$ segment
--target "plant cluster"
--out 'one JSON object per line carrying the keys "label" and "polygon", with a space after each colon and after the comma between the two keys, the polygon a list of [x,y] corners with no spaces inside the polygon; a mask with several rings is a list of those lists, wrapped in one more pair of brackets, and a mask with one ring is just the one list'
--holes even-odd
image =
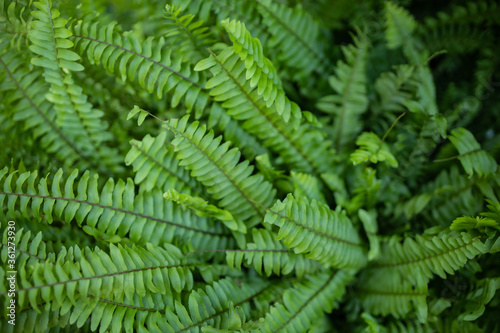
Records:
{"label": "plant cluster", "polygon": [[[445,1],[213,0],[127,1],[0,0],[0,295],[2,332],[243,332],[500,332],[500,265],[500,168],[500,102],[498,88],[500,7],[495,1]],[[15,300],[15,326],[8,306]],[[16,271],[13,294],[10,273]]]}

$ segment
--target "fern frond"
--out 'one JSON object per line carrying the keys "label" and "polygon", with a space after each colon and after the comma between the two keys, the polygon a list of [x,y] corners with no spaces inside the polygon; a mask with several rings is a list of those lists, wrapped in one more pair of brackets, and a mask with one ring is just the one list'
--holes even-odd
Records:
{"label": "fern frond", "polygon": [[0,2],[0,34],[1,32],[0,40],[8,41],[10,48],[20,51],[28,46],[26,37],[31,19],[29,6],[25,6],[19,2],[13,1],[7,4]]}
{"label": "fern frond", "polygon": [[229,278],[227,278],[214,283],[213,286],[207,285],[206,290],[201,289],[191,292],[188,298],[189,307],[187,307],[180,302],[175,301],[175,308],[166,308],[166,314],[169,323],[173,329],[173,332],[198,332],[200,327],[209,326],[220,328],[228,327],[231,329],[238,329],[242,322],[251,317],[250,308],[250,302],[255,298],[266,290],[272,286],[260,279],[253,279],[251,283],[246,281],[239,283]]}
{"label": "fern frond", "polygon": [[329,62],[325,54],[320,40],[321,36],[320,25],[313,17],[299,6],[291,8],[286,5],[272,2],[271,0],[258,0],[258,9],[263,18],[262,22],[267,28],[271,36],[266,46],[267,49],[277,49],[275,60],[285,65],[288,73],[294,80],[299,80],[307,78],[314,70],[321,74],[328,73],[329,66]]}
{"label": "fern frond", "polygon": [[180,205],[192,210],[199,216],[205,216],[213,218],[221,222],[232,231],[237,231],[242,233],[246,233],[246,226],[242,221],[233,217],[230,212],[219,208],[198,197],[193,197],[187,194],[178,193],[175,189],[170,189],[162,195],[165,199],[173,201]]}
{"label": "fern frond", "polygon": [[500,23],[500,8],[496,3],[483,1],[472,2],[468,1],[462,5],[454,5],[448,10],[438,12],[436,16],[426,17],[424,22],[417,31],[418,35],[422,38],[426,46],[432,50],[438,50],[445,49],[451,52],[461,53],[474,51],[479,47],[493,42],[491,30],[485,27],[491,27]]}
{"label": "fern frond", "polygon": [[141,298],[134,294],[134,301],[130,302],[126,299],[121,302],[112,301],[90,295],[85,299],[76,294],[74,305],[67,299],[63,300],[63,305],[59,306],[51,303],[47,303],[40,307],[40,312],[32,308],[24,309],[16,318],[16,325],[32,332],[42,333],[48,330],[62,332],[94,332],[98,330],[103,333],[107,331],[117,333],[123,330],[131,332],[135,330],[148,329],[152,331],[164,331],[167,324],[163,309],[166,307],[164,299],[168,300],[172,295],[164,297],[153,296],[149,294]]}
{"label": "fern frond", "polygon": [[390,151],[389,146],[378,137],[375,133],[371,132],[364,132],[357,138],[356,143],[360,148],[355,150],[351,155],[351,160],[355,166],[356,165],[368,161],[375,164],[379,162],[385,162],[391,167],[395,168],[399,165],[397,161]]}
{"label": "fern frond", "polygon": [[358,268],[366,264],[366,256],[360,242],[360,237],[344,211],[332,211],[325,205],[314,200],[310,202],[305,198],[295,198],[289,194],[283,202],[278,200],[274,206],[268,210],[264,222],[276,225],[280,228],[277,240],[284,239],[284,244],[289,248],[294,248],[294,253],[305,253],[306,257],[324,263],[328,263],[335,267],[342,268]]}
{"label": "fern frond", "polygon": [[199,75],[191,70],[190,65],[184,61],[182,56],[172,57],[172,48],[165,48],[165,41],[163,37],[157,40],[150,36],[142,43],[130,32],[120,33],[116,27],[116,22],[103,26],[97,22],[89,21],[79,21],[73,28],[72,38],[75,42],[75,48],[80,55],[85,55],[91,64],[100,65],[109,73],[121,75],[123,81],[127,80],[132,82],[136,82],[149,93],[156,91],[156,96],[159,100],[165,93],[172,92],[171,105],[173,109],[183,100],[184,104],[188,110],[194,110],[199,116],[207,105],[208,97],[199,81]]}
{"label": "fern frond", "polygon": [[135,173],[134,183],[140,184],[140,191],[150,191],[155,187],[163,189],[165,191],[171,188],[177,189],[178,191],[188,193],[201,193],[200,187],[193,179],[189,177],[188,172],[178,165],[174,152],[167,139],[167,132],[162,131],[155,138],[147,134],[141,141],[133,140],[130,141],[131,148],[125,158],[125,165],[132,165]]}
{"label": "fern frond", "polygon": [[225,250],[227,263],[229,267],[237,267],[239,270],[243,264],[247,267],[253,267],[261,276],[264,272],[268,278],[271,274],[282,275],[287,275],[294,271],[299,278],[306,274],[311,273],[317,270],[319,266],[316,262],[305,258],[305,256],[300,254],[295,254],[288,249],[284,244],[276,239],[276,235],[265,229],[252,229],[252,238],[253,242],[247,244],[246,249],[238,250]]}
{"label": "fern frond", "polygon": [[[198,218],[163,199],[161,190],[157,189],[136,196],[132,179],[115,181],[111,178],[107,180],[101,192],[98,188],[98,176],[85,172],[76,183],[79,171],[75,170],[65,180],[61,169],[50,180],[48,176],[37,180],[37,172],[11,173],[3,180],[7,173],[7,167],[0,172],[0,205],[5,205],[8,216],[16,216],[17,211],[28,217],[33,217],[39,221],[43,219],[50,223],[55,219],[63,219],[68,222],[75,221],[87,232],[94,233],[98,230],[100,237],[110,240],[128,237],[135,243],[142,244],[148,243],[161,244],[172,241],[177,238],[184,242],[192,242],[193,246],[208,249],[221,246],[227,248],[233,245],[221,227],[211,223],[203,218]],[[74,193],[73,187],[77,187],[77,194]]]}
{"label": "fern frond", "polygon": [[467,130],[463,128],[456,128],[451,131],[449,138],[452,143],[458,151],[460,155],[458,157],[467,174],[468,174],[471,178],[475,171],[480,177],[495,173],[497,169],[497,164],[493,157],[485,151],[481,149],[481,147],[472,134]]}
{"label": "fern frond", "polygon": [[381,252],[382,256],[377,260],[373,262],[374,270],[395,271],[415,285],[426,284],[435,274],[444,279],[447,274],[453,275],[453,273],[465,265],[468,261],[481,254],[487,253],[488,250],[479,237],[474,237],[467,233],[451,232],[447,231],[435,236],[427,237],[418,235],[414,238],[408,237],[401,243],[394,238],[382,244]]}
{"label": "fern frond", "polygon": [[307,281],[285,291],[282,302],[276,304],[266,316],[260,327],[252,332],[291,332],[298,333],[308,329],[316,320],[320,319],[324,312],[329,313],[336,307],[336,304],[344,294],[346,289],[346,285],[351,281],[352,275],[344,271],[339,271],[333,274],[321,273],[309,277]]}
{"label": "fern frond", "polygon": [[[279,154],[284,163],[290,164],[299,171],[309,172],[315,170],[320,172],[327,169],[332,164],[333,156],[329,142],[324,140],[324,136],[322,132],[310,125],[302,124],[295,117],[291,120],[294,124],[287,124],[276,110],[276,103],[269,108],[261,95],[257,94],[258,88],[252,88],[250,83],[251,79],[247,79],[245,63],[235,51],[233,47],[227,47],[218,55],[212,54],[212,56],[198,63],[194,70],[201,70],[210,69],[214,76],[207,83],[207,88],[211,88],[210,93],[226,110],[227,114],[236,120],[243,122],[241,128],[261,140],[263,145]],[[291,102],[291,108],[301,112],[296,104]],[[311,146],[315,146],[317,148],[312,151]]]}
{"label": "fern frond", "polygon": [[165,8],[165,18],[169,20],[168,25],[170,29],[165,33],[165,37],[172,39],[172,44],[176,46],[176,52],[183,54],[187,58],[194,62],[200,61],[204,56],[203,51],[215,41],[209,28],[204,25],[202,20],[194,21],[195,16],[191,14],[180,16],[182,8],[171,5],[167,5]]}
{"label": "fern frond", "polygon": [[237,121],[232,119],[227,113],[226,110],[217,103],[213,103],[209,112],[208,119],[208,127],[217,129],[222,132],[225,139],[231,142],[240,149],[242,153],[248,160],[252,161],[256,156],[267,153],[268,151],[257,139],[242,128]]}
{"label": "fern frond", "polygon": [[403,318],[409,314],[412,310],[416,311],[419,321],[425,323],[427,319],[427,313],[428,311],[426,299],[428,295],[427,283],[414,285],[402,275],[396,274],[387,274],[381,271],[366,271],[360,278],[356,286],[357,294],[365,311],[373,315],[379,315],[386,316],[391,315],[397,318]]}
{"label": "fern frond", "polygon": [[388,48],[394,49],[411,42],[413,33],[417,27],[417,22],[409,12],[405,8],[398,6],[391,1],[387,1],[385,10],[386,16],[386,37]]}
{"label": "fern frond", "polygon": [[[253,88],[257,87],[256,91],[258,95],[262,97],[267,107],[269,108],[274,105],[277,112],[287,123],[291,117],[300,119],[302,115],[300,110],[296,104],[291,102],[286,96],[281,82],[275,69],[270,60],[263,55],[263,48],[260,41],[252,36],[243,23],[235,20],[231,21],[228,19],[221,22],[221,24],[229,35],[232,42],[234,52],[239,55],[241,61],[245,63],[246,73],[246,80],[250,80],[250,87]],[[215,85],[211,79],[206,85]],[[227,76],[224,81],[230,80]],[[220,85],[219,81],[216,85]]]}
{"label": "fern frond", "polygon": [[40,72],[36,69],[29,71],[23,63],[21,58],[14,52],[8,52],[0,56],[0,63],[4,72],[6,73],[6,79],[1,89],[3,91],[10,91],[10,97],[6,102],[12,107],[12,120],[25,123],[24,130],[29,130],[33,132],[33,137],[38,138],[41,146],[45,150],[49,153],[53,154],[61,161],[69,165],[73,165],[77,159],[84,160],[79,164],[92,163],[87,155],[83,153],[71,139],[69,135],[64,128],[59,128],[56,124],[56,113],[52,106],[44,97],[49,88],[44,83]]}
{"label": "fern frond", "polygon": [[52,7],[51,0],[43,0],[34,4],[39,10],[30,13],[37,19],[31,22],[28,36],[32,44],[29,49],[38,56],[31,59],[32,64],[43,68],[45,80],[50,84],[50,93],[45,97],[56,106],[56,123],[59,127],[67,129],[67,135],[71,135],[71,141],[78,142],[80,150],[90,153],[95,158],[113,170],[120,170],[120,157],[111,149],[103,145],[104,141],[108,141],[112,138],[107,130],[107,123],[102,120],[103,112],[92,108],[91,104],[87,102],[87,96],[83,94],[82,88],[75,84],[71,74],[72,71],[81,71],[85,68],[76,61],[81,58],[71,50],[73,44],[68,38],[72,34],[66,27],[67,21],[60,17],[60,12]]}
{"label": "fern frond", "polygon": [[345,61],[338,60],[335,70],[335,76],[329,77],[329,84],[336,93],[335,95],[329,95],[322,98],[317,102],[317,107],[324,112],[335,115],[333,127],[335,142],[337,149],[341,148],[345,143],[350,142],[361,129],[361,125],[359,121],[359,116],[365,112],[368,106],[366,72],[366,67],[369,44],[366,36],[361,35],[357,37],[353,36],[354,43],[347,46],[342,47],[342,51],[345,57]]}
{"label": "fern frond", "polygon": [[[6,268],[9,260],[14,260],[17,267],[23,268],[39,262],[55,262],[56,254],[50,250],[52,250],[51,244],[42,241],[43,237],[40,231],[35,237],[30,231],[26,231],[22,228],[14,231],[14,229],[9,229],[7,224],[2,224],[2,230],[4,228],[1,246],[0,258]],[[12,248],[16,249],[12,252]]]}
{"label": "fern frond", "polygon": [[299,197],[304,197],[310,200],[310,201],[315,200],[321,203],[327,204],[327,202],[321,190],[321,184],[319,179],[311,175],[303,173],[299,173],[292,171],[291,176],[295,190],[294,191],[294,196],[298,198]]}
{"label": "fern frond", "polygon": [[262,18],[257,9],[257,3],[252,0],[243,0],[239,1],[227,0],[173,0],[172,3],[177,6],[181,6],[186,12],[197,15],[202,20],[206,22],[215,14],[215,24],[217,25],[222,21],[228,18],[236,19],[245,23],[259,40],[264,44],[269,39],[269,34],[266,30],[262,22]]}
{"label": "fern frond", "polygon": [[454,165],[448,170],[444,170],[438,174],[436,178],[429,183],[422,186],[422,193],[419,193],[396,209],[397,213],[401,208],[407,217],[411,218],[419,214],[427,219],[434,225],[443,223],[447,226],[450,220],[456,218],[458,212],[468,215],[473,215],[479,212],[483,204],[482,196],[477,193],[474,189],[475,181],[460,173],[458,166]]}
{"label": "fern frond", "polygon": [[238,163],[241,155],[237,148],[230,149],[230,142],[221,143],[222,136],[215,138],[212,129],[207,133],[205,125],[200,126],[198,122],[188,123],[189,115],[181,119],[172,119],[167,124],[167,128],[175,134],[175,138],[172,142],[175,148],[177,158],[181,160],[180,165],[191,171],[191,176],[195,178],[206,187],[207,192],[219,201],[220,206],[227,210],[237,218],[248,222],[248,226],[253,226],[261,222],[264,216],[258,204],[266,207],[270,205],[275,195],[275,191],[270,183],[264,180],[262,175],[252,175],[253,167],[246,161]]}
{"label": "fern frond", "polygon": [[394,72],[383,72],[377,79],[374,87],[380,98],[380,104],[376,106],[378,113],[382,115],[385,112],[401,112],[405,109],[403,105],[404,102],[411,99],[413,94],[411,90],[408,89],[407,84],[414,72],[414,67],[407,65],[401,65],[396,67]]}
{"label": "fern frond", "polygon": [[460,315],[458,319],[468,321],[473,321],[480,317],[484,313],[486,305],[492,301],[495,295],[497,290],[500,289],[500,277],[494,278],[486,278],[478,281],[474,289],[469,292],[466,297],[465,308],[465,312]]}
{"label": "fern frond", "polygon": [[134,293],[142,297],[149,293],[168,293],[172,290],[179,294],[182,290],[190,290],[193,286],[193,278],[190,268],[194,265],[181,262],[182,254],[180,250],[173,245],[167,244],[163,248],[147,244],[144,248],[116,246],[111,244],[109,254],[98,248],[94,250],[87,248],[82,250],[77,247],[65,249],[59,253],[55,263],[49,262],[33,264],[30,268],[31,274],[25,274],[22,270],[18,277],[17,300],[21,309],[29,305],[36,309],[40,303],[51,302],[60,307],[66,298],[74,305],[76,292],[85,299],[89,294],[94,297],[103,297],[113,301],[121,302],[124,298],[130,301],[134,301]]}

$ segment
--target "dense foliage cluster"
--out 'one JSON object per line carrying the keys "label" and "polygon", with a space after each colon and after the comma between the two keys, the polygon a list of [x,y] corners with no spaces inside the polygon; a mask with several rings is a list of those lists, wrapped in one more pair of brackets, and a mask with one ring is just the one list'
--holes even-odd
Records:
{"label": "dense foliage cluster", "polygon": [[[493,1],[371,0],[212,0],[120,1],[0,0],[0,295],[2,332],[92,331],[113,332],[500,332],[500,237],[500,101],[499,95],[500,7]],[[7,280],[15,269],[15,281]],[[8,310],[13,299],[16,311]]]}

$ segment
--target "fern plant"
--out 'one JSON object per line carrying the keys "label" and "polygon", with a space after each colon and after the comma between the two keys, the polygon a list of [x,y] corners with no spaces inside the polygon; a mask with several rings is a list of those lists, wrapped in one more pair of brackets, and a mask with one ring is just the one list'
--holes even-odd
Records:
{"label": "fern plant", "polygon": [[362,5],[351,1],[264,0],[250,1],[208,0],[136,1],[100,0],[92,1],[0,1],[0,295],[2,332],[90,331],[95,332],[500,332],[496,313],[500,310],[500,200],[500,120],[497,78],[500,10],[494,2],[365,1]]}

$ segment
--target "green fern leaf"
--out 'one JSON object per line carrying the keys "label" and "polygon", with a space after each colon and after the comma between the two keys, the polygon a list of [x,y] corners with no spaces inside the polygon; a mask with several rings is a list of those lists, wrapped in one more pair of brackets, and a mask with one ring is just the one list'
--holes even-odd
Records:
{"label": "green fern leaf", "polygon": [[372,163],[385,162],[390,166],[394,168],[398,168],[398,163],[396,159],[389,150],[389,146],[378,137],[375,133],[371,132],[363,132],[356,141],[356,144],[361,147],[354,151],[351,155],[351,160],[355,166],[356,165],[368,161]]}
{"label": "green fern leaf", "polygon": [[277,225],[280,229],[278,235],[278,239],[284,239],[285,245],[289,248],[294,248],[295,253],[305,253],[308,258],[340,268],[358,268],[364,265],[366,261],[364,250],[361,245],[359,236],[345,212],[338,210],[333,212],[325,205],[314,200],[310,202],[305,198],[294,198],[290,193],[283,202],[279,201],[269,210],[265,218],[266,223]]}
{"label": "green fern leaf", "polygon": [[342,48],[346,61],[338,61],[335,71],[336,75],[329,78],[329,84],[336,93],[335,95],[329,95],[322,98],[317,102],[317,107],[324,112],[335,115],[334,124],[334,134],[336,147],[339,148],[354,138],[361,128],[359,121],[359,116],[365,112],[368,106],[368,101],[366,91],[366,67],[369,44],[366,36],[361,35],[358,37],[353,37],[355,43]]}
{"label": "green fern leaf", "polygon": [[134,183],[140,184],[140,191],[150,191],[155,187],[161,188],[165,191],[171,188],[177,189],[178,191],[188,193],[201,193],[200,187],[193,179],[189,177],[188,172],[178,165],[173,149],[168,143],[167,136],[167,132],[163,131],[155,137],[147,135],[140,141],[134,140],[130,140],[131,148],[125,158],[125,165],[132,165],[135,173]]}
{"label": "green fern leaf", "polygon": [[[76,221],[79,226],[84,226],[84,230],[100,230],[101,234],[110,237],[130,238],[133,242],[140,244],[150,243],[161,244],[179,238],[186,242],[192,242],[193,246],[202,249],[226,248],[234,246],[221,226],[211,223],[204,218],[198,218],[163,199],[161,190],[156,188],[152,191],[135,195],[132,179],[115,181],[111,178],[107,180],[101,192],[98,188],[98,175],[90,176],[90,172],[85,172],[75,184],[78,174],[77,169],[64,180],[62,170],[58,171],[51,180],[47,176],[37,181],[37,172],[17,174],[12,172],[3,180],[8,171],[5,167],[0,174],[1,185],[0,204],[5,206],[9,216],[15,216],[18,211],[37,220],[50,223],[54,220]],[[77,194],[72,190],[77,187]]]}
{"label": "green fern leaf", "polygon": [[306,259],[304,255],[293,253],[280,242],[276,239],[276,235],[265,229],[252,229],[252,236],[253,242],[247,244],[246,249],[240,250],[230,250],[226,251],[226,258],[229,268],[236,267],[240,270],[244,261],[246,267],[254,267],[257,272],[262,275],[264,270],[265,275],[269,276],[273,273],[277,275],[285,275],[290,274],[293,270],[300,277],[307,273],[311,273],[317,270],[319,266],[316,262]]}
{"label": "green fern leaf", "polygon": [[379,260],[374,262],[375,269],[390,270],[394,270],[414,284],[419,285],[427,283],[435,274],[442,278],[446,278],[446,273],[452,275],[457,270],[465,265],[467,261],[472,259],[478,255],[486,253],[488,250],[479,237],[473,237],[469,234],[464,232],[461,233],[448,231],[432,237],[426,237],[418,235],[414,239],[409,237],[405,238],[403,243],[399,242],[394,238],[382,245],[382,255]]}
{"label": "green fern leaf", "polygon": [[488,175],[496,172],[497,168],[497,164],[493,157],[485,151],[481,149],[481,147],[472,134],[464,128],[456,128],[451,131],[449,138],[460,154],[458,158],[467,173],[471,178],[475,171],[479,176]]}
{"label": "green fern leaf", "polygon": [[172,119],[167,124],[167,128],[175,134],[175,138],[172,142],[175,148],[177,158],[181,160],[180,165],[191,171],[191,176],[195,178],[205,186],[207,190],[219,203],[223,207],[237,218],[248,222],[248,226],[253,226],[261,222],[264,216],[259,205],[267,206],[271,204],[275,194],[271,184],[264,180],[262,175],[251,175],[253,170],[247,161],[238,164],[241,154],[236,147],[229,150],[229,143],[227,142],[221,145],[222,137],[215,138],[213,131],[206,132],[206,126],[195,122],[188,124],[188,115],[180,120]]}
{"label": "green fern leaf", "polygon": [[121,75],[122,80],[137,81],[139,85],[149,93],[156,91],[156,96],[159,100],[166,93],[172,91],[171,107],[175,108],[183,100],[187,110],[195,110],[196,114],[200,116],[208,101],[208,96],[204,91],[203,86],[198,82],[199,78],[197,73],[192,71],[189,65],[180,56],[172,58],[172,48],[164,48],[165,42],[163,37],[158,40],[149,37],[142,44],[131,32],[119,33],[116,28],[116,22],[103,26],[101,24],[90,21],[80,21],[73,28],[74,33],[72,37],[76,42],[75,48],[80,55],[85,55],[91,64],[100,65],[109,73]]}
{"label": "green fern leaf", "polygon": [[311,276],[305,282],[285,291],[282,302],[276,304],[266,316],[260,328],[251,331],[254,332],[278,332],[282,331],[299,333],[311,326],[312,323],[321,318],[324,312],[330,313],[335,306],[337,301],[342,297],[345,292],[346,285],[351,281],[352,275],[344,271],[340,271],[334,274],[323,273]]}

